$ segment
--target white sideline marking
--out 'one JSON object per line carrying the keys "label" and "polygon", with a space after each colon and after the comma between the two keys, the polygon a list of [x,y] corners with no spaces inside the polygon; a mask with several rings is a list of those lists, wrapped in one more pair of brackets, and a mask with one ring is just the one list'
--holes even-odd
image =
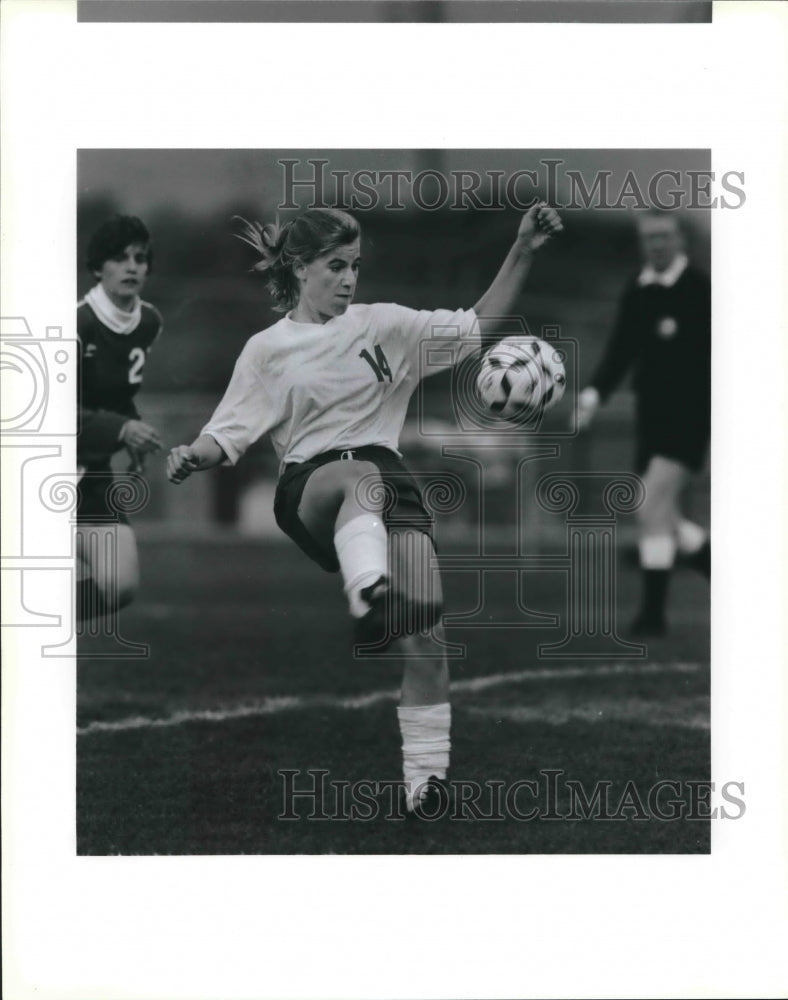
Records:
{"label": "white sideline marking", "polygon": [[573,722],[597,723],[615,721],[632,722],[705,731],[710,729],[708,696],[694,696],[659,701],[633,697],[618,699],[607,697],[599,697],[574,704],[554,698],[549,698],[534,705],[526,706],[471,707],[466,710],[473,715],[522,724],[530,724],[537,722],[560,726]]}
{"label": "white sideline marking", "polygon": [[[382,702],[395,701],[399,698],[399,689],[388,689],[347,697],[327,695],[270,697],[257,701],[217,709],[195,710],[182,710],[162,718],[135,716],[109,721],[96,720],[76,729],[78,737],[100,732],[116,732],[147,728],[166,728],[192,722],[219,722],[277,714],[284,711],[323,708],[346,710],[363,709]],[[650,676],[669,673],[698,673],[701,669],[701,664],[690,662],[658,663],[642,663],[636,664],[620,662],[609,664],[548,667],[476,677],[452,682],[449,688],[453,694],[473,693],[505,685],[578,678],[607,678],[617,676]]]}

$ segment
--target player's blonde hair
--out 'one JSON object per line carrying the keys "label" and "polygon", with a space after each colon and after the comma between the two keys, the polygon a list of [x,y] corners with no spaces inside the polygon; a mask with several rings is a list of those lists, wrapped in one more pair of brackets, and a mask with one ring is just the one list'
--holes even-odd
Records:
{"label": "player's blonde hair", "polygon": [[265,225],[257,221],[251,222],[239,216],[234,217],[242,223],[241,232],[234,234],[254,249],[260,258],[251,269],[266,275],[268,289],[274,301],[276,311],[286,311],[297,305],[300,289],[293,267],[296,263],[307,264],[339,247],[354,242],[360,236],[360,226],[354,217],[339,209],[309,209],[290,222],[280,226],[279,220]]}

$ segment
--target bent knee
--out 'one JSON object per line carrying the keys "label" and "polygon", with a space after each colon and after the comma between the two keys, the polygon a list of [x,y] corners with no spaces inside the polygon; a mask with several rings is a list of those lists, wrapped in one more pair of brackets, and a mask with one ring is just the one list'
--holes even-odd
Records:
{"label": "bent knee", "polygon": [[101,595],[106,601],[119,608],[125,607],[133,601],[137,594],[139,587],[139,580],[137,575],[128,574],[114,581],[100,580],[94,578],[94,582]]}

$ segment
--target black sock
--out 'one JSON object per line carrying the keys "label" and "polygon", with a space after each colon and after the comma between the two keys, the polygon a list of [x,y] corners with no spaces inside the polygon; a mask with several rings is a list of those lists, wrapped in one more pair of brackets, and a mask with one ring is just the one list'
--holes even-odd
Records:
{"label": "black sock", "polygon": [[699,550],[687,558],[687,565],[701,573],[708,579],[710,579],[711,569],[711,549],[710,540],[707,539]]}
{"label": "black sock", "polygon": [[108,613],[110,609],[109,605],[104,596],[97,586],[92,578],[85,578],[77,582],[76,597],[76,618],[78,622],[102,617]]}
{"label": "black sock", "polygon": [[642,620],[653,623],[664,623],[668,588],[671,570],[665,569],[643,569],[642,574],[643,587],[641,609],[638,617]]}

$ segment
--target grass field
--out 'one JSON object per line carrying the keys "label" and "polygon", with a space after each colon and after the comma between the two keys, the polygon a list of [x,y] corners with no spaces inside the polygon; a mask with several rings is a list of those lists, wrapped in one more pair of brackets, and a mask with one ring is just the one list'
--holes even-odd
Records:
{"label": "grass field", "polygon": [[[124,638],[150,646],[147,658],[113,658],[114,639],[84,638],[78,676],[78,852],[91,855],[357,853],[698,853],[710,850],[710,826],[702,808],[690,808],[691,782],[710,779],[708,587],[705,580],[680,571],[672,582],[672,630],[668,638],[650,641],[646,660],[538,659],[537,644],[561,638],[555,630],[452,628],[448,638],[466,645],[466,656],[453,659],[453,779],[483,790],[475,805],[429,822],[404,820],[385,808],[390,792],[382,792],[381,806],[349,813],[347,795],[336,782],[393,782],[401,776],[395,706],[400,670],[395,662],[353,661],[339,580],[322,573],[291,545],[216,539],[162,542],[140,533],[143,587],[137,602],[120,616]],[[528,573],[528,605],[536,610],[561,614],[565,606],[565,581],[560,573]],[[445,582],[447,612],[474,606],[468,574],[448,573]],[[646,802],[660,780],[678,783],[658,801],[681,800],[682,817],[662,820]],[[627,622],[637,597],[637,574],[631,566],[620,565],[621,623]],[[587,799],[600,787],[607,795],[607,809],[584,818],[571,794],[572,782],[579,782]],[[287,779],[300,790],[313,786],[315,768],[325,773],[322,799],[284,800]],[[540,816],[525,819],[536,804]],[[525,779],[537,784],[515,789]]]}

